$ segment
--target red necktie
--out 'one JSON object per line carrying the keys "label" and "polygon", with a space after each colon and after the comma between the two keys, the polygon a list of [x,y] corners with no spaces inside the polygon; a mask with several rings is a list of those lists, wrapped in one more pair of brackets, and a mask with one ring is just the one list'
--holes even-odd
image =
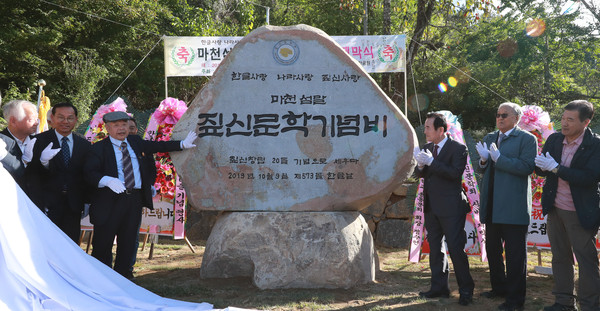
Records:
{"label": "red necktie", "polygon": [[439,146],[438,145],[434,145],[433,158],[436,158],[438,154],[438,150]]}

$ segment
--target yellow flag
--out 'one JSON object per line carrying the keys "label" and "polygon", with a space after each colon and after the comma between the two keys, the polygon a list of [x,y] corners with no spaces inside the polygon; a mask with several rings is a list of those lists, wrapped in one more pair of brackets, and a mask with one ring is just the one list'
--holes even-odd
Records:
{"label": "yellow flag", "polygon": [[37,129],[37,133],[39,133],[48,130],[48,123],[47,116],[48,112],[51,108],[50,100],[49,97],[45,96],[45,92],[42,90],[41,98],[39,108],[38,114],[39,118],[40,121]]}

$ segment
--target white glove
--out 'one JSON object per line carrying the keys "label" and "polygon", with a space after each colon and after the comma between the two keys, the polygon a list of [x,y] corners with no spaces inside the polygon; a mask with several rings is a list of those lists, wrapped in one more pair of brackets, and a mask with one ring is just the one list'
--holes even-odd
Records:
{"label": "white glove", "polygon": [[421,150],[417,145],[413,150],[413,155],[415,159],[416,159]]}
{"label": "white glove", "polygon": [[535,160],[536,166],[545,171],[550,171],[558,166],[559,165],[546,151],[546,155],[538,155]]}
{"label": "white glove", "polygon": [[8,154],[8,150],[5,148],[7,147],[5,141],[1,139],[0,140],[0,160],[4,159],[4,157]]}
{"label": "white glove", "polygon": [[482,162],[486,162],[488,160],[489,154],[489,149],[487,145],[487,143],[478,142],[476,145],[476,149],[480,157]]}
{"label": "white glove", "polygon": [[119,194],[125,191],[126,189],[123,183],[118,178],[110,177],[109,179],[105,181],[105,185],[111,189],[114,192],[118,194]]}
{"label": "white glove", "polygon": [[23,162],[27,163],[31,162],[31,161],[33,157],[33,149],[37,138],[32,138],[34,139],[30,139],[30,140],[24,147],[23,153],[21,158]]}
{"label": "white glove", "polygon": [[197,134],[194,132],[192,131],[191,130],[183,141],[181,141],[181,145],[182,149],[189,149],[197,146],[194,144],[193,143],[196,138],[197,138]]}
{"label": "white glove", "polygon": [[490,156],[493,161],[496,162],[498,159],[500,155],[500,151],[497,148],[496,144],[494,143],[493,142],[490,146],[489,153]]}
{"label": "white glove", "polygon": [[425,149],[418,154],[417,158],[417,162],[427,166],[431,165],[431,164],[433,160],[433,156],[429,150]]}
{"label": "white glove", "polygon": [[417,160],[417,164],[419,167],[423,167],[425,164],[419,161],[419,154],[421,151],[421,149],[417,146],[416,146],[413,151],[413,157]]}
{"label": "white glove", "polygon": [[60,150],[61,152],[61,148],[52,149],[52,143],[49,143],[47,147],[41,152],[40,159],[41,164],[47,167],[49,163],[50,160],[57,155]]}

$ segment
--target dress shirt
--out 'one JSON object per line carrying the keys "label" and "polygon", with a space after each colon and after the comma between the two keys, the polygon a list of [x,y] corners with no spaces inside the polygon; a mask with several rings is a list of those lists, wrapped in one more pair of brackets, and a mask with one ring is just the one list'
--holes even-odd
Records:
{"label": "dress shirt", "polygon": [[444,135],[444,139],[442,139],[439,143],[435,144],[434,145],[434,149],[436,144],[438,147],[438,156],[441,151],[443,147],[447,141],[448,139],[447,135]]}
{"label": "dress shirt", "polygon": [[[557,192],[555,200],[555,206],[560,209],[570,211],[575,211],[575,209],[569,184],[568,182],[559,177],[558,180]],[[581,144],[582,143],[585,131],[579,136],[579,137],[570,143],[567,142],[567,138],[565,137],[562,143],[563,143],[562,155],[560,164],[565,167],[570,167],[573,156]]]}
{"label": "dress shirt", "polygon": [[[67,137],[68,141],[69,150],[71,157],[73,153],[73,135],[71,132],[70,134],[65,137]],[[59,143],[59,147],[62,146],[62,139],[64,136],[55,131],[55,133]]]}
{"label": "dress shirt", "polygon": [[[121,143],[124,142],[109,136],[115,155],[117,165],[118,177],[119,180],[124,183],[124,175],[122,161],[122,153],[120,149]],[[129,143],[126,138],[124,141],[127,143],[127,148],[130,154],[135,181],[134,189],[141,189],[141,175],[139,166],[139,162],[134,151]],[[99,182],[99,187],[103,187],[106,186],[105,181],[108,176],[104,176]]]}
{"label": "dress shirt", "polygon": [[16,142],[18,147],[20,148],[22,154],[24,151],[25,145],[27,145],[31,139],[29,135],[27,136],[26,137],[24,141],[22,141],[15,136],[10,130],[9,128],[8,130],[9,132],[13,137]]}
{"label": "dress shirt", "polygon": [[[74,146],[73,139],[73,134],[71,133],[65,137],[67,137],[67,144],[69,147],[69,151],[72,158],[73,152],[73,144]],[[59,143],[59,149],[62,145],[62,138],[66,136],[63,136],[54,130]],[[44,167],[49,168],[49,162],[45,163],[41,163]],[[46,148],[45,145],[44,148]]]}

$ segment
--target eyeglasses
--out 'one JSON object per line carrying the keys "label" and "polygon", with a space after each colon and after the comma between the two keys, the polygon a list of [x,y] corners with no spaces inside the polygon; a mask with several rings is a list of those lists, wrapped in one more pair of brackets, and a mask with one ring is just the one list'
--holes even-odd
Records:
{"label": "eyeglasses", "polygon": [[76,121],[76,117],[72,116],[70,116],[67,118],[66,118],[63,116],[59,116],[55,117],[58,122],[64,122],[66,120],[67,122],[72,123]]}
{"label": "eyeglasses", "polygon": [[507,113],[498,114],[497,112],[496,117],[496,118],[500,118],[504,119],[508,117],[510,115]]}

